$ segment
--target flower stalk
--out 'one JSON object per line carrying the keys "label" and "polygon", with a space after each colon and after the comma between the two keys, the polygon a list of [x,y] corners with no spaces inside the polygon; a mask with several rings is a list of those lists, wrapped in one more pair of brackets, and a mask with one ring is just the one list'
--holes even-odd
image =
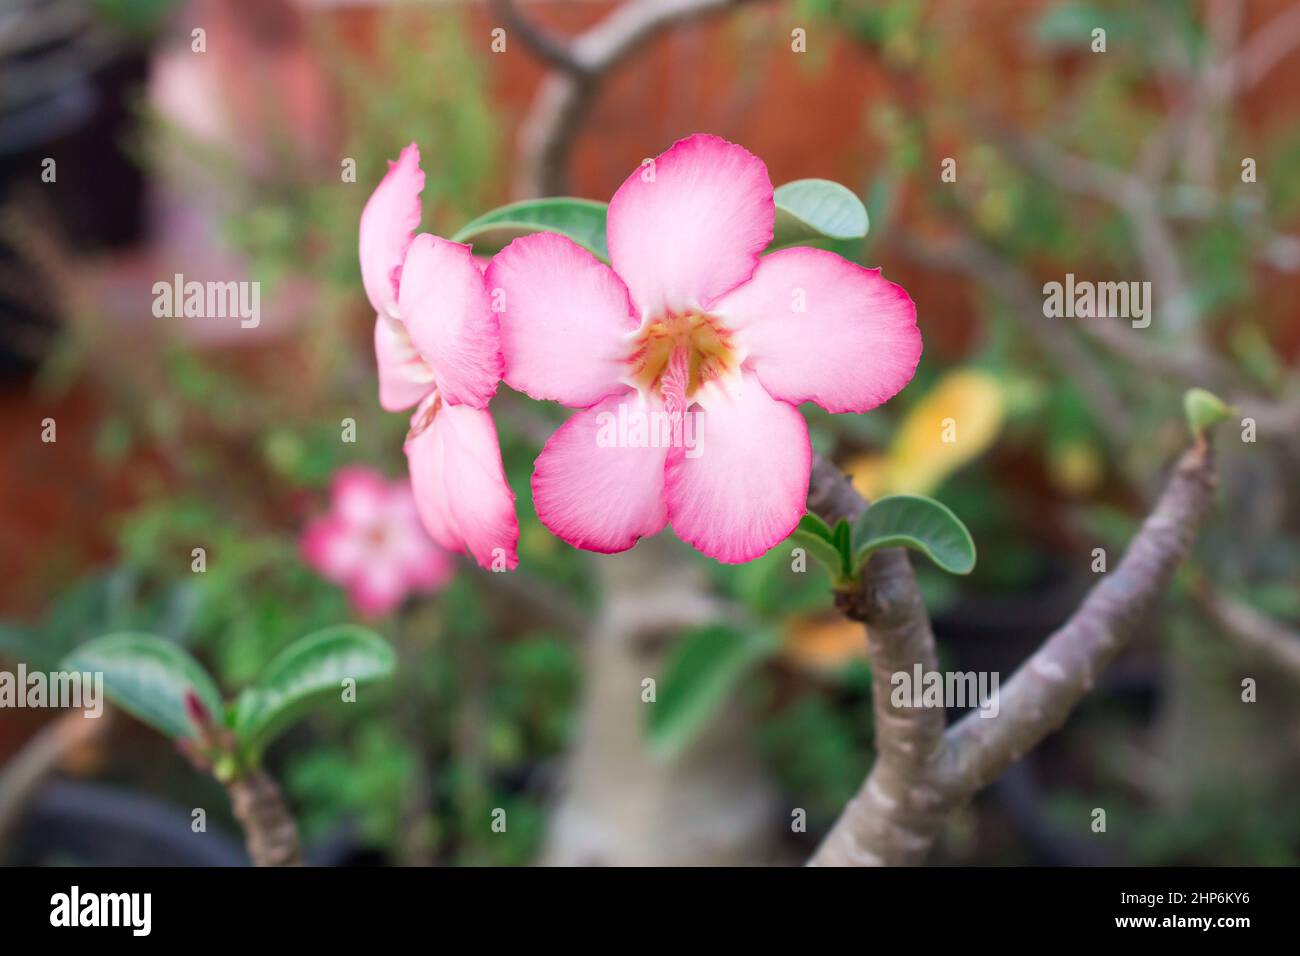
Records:
{"label": "flower stalk", "polygon": [[255,768],[226,782],[226,787],[236,817],[245,832],[246,844],[253,865],[261,867],[303,866],[297,828],[284,800],[280,788],[266,772]]}

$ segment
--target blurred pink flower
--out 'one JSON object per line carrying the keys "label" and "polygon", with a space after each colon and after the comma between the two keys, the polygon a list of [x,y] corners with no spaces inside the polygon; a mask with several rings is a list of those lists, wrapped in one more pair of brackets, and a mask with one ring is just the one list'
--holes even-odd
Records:
{"label": "blurred pink flower", "polygon": [[300,540],[303,560],[327,579],[344,587],[354,608],[368,616],[380,616],[396,608],[411,592],[430,593],[442,589],[455,572],[452,557],[432,540],[422,526],[410,486],[406,481],[390,481],[371,469],[354,466],[339,470],[332,481],[330,513],[311,521]]}
{"label": "blurred pink flower", "polygon": [[486,409],[499,383],[502,366],[498,325],[480,266],[467,247],[426,233],[414,235],[421,216],[420,194],[425,184],[415,143],[404,149],[369,199],[360,219],[359,252],[364,289],[377,314],[375,337],[382,407],[392,412],[416,406],[405,445],[418,510],[428,532],[446,549],[470,553],[483,566],[498,570],[517,566],[518,525],[514,510],[514,496],[505,479],[495,425]]}
{"label": "blurred pink flower", "polygon": [[[487,271],[487,286],[505,293],[500,323],[505,382],[531,396],[582,409],[551,437],[536,462],[532,485],[537,514],[550,531],[577,547],[604,552],[621,551],[670,524],[679,536],[705,554],[729,564],[754,559],[788,536],[804,513],[812,460],[807,426],[796,405],[811,400],[831,412],[864,412],[890,399],[913,377],[922,349],[913,301],[901,287],[829,251],[794,247],[759,257],[774,235],[774,191],[764,163],[740,146],[704,134],[682,140],[628,177],[608,205],[607,237],[612,269],[560,234],[540,233],[517,239],[497,255]],[[656,422],[670,421],[671,440],[655,439]],[[639,432],[610,426],[630,421],[643,423]]]}

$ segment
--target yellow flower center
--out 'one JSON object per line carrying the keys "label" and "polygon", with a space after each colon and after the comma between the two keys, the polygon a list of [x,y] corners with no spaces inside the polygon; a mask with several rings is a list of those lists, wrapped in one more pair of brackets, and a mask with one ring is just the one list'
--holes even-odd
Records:
{"label": "yellow flower center", "polygon": [[732,375],[738,370],[741,359],[734,345],[732,335],[716,318],[707,314],[691,312],[679,315],[669,314],[648,322],[636,333],[628,360],[630,371],[625,381],[644,392],[662,392],[675,355],[681,355],[676,364],[685,371],[684,397],[688,402],[704,384]]}

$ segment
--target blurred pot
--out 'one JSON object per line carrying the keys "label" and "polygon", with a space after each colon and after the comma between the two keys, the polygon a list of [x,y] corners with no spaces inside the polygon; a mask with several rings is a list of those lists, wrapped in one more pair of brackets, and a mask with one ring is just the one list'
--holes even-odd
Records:
{"label": "blurred pot", "polygon": [[192,832],[189,812],[153,798],[102,784],[55,781],[45,785],[33,801],[16,837],[17,859],[12,861],[22,866],[71,861],[81,865],[124,866],[248,866],[248,858],[238,840],[213,829],[203,833]]}
{"label": "blurred pot", "polygon": [[[137,241],[142,234],[144,182],[141,172],[127,155],[125,142],[131,121],[130,98],[147,76],[143,47],[97,20],[92,6],[75,0],[20,0],[0,15],[0,207],[26,192],[41,199],[68,243],[78,249],[112,248]],[[0,379],[31,366],[39,357],[50,327],[49,297],[7,230],[0,230],[0,274],[10,281],[0,281]]]}

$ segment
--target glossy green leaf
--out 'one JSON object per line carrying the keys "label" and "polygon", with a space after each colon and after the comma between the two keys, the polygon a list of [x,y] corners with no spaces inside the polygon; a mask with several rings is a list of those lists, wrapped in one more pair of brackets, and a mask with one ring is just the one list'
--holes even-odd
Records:
{"label": "glossy green leaf", "polygon": [[590,200],[566,197],[552,197],[518,202],[499,207],[473,220],[458,231],[452,238],[456,242],[471,243],[476,255],[493,255],[517,238],[539,232],[550,231],[566,236],[604,261],[609,258],[606,242],[606,204]]}
{"label": "glossy green leaf", "polygon": [[845,556],[845,570],[848,570],[848,559],[852,552],[852,527],[847,519],[840,519],[832,530],[834,543],[841,554]]}
{"label": "glossy green leaf", "polygon": [[860,239],[867,234],[869,226],[867,211],[860,199],[846,187],[836,182],[820,179],[803,179],[784,184],[775,190],[776,214],[774,236],[770,248],[804,244],[812,241]]}
{"label": "glossy green leaf", "polygon": [[805,550],[824,567],[833,580],[838,580],[844,573],[845,560],[844,556],[834,540],[834,534],[821,518],[812,514],[808,514],[803,517],[790,537],[791,541]]}
{"label": "glossy green leaf", "polygon": [[64,659],[60,669],[103,673],[104,694],[114,704],[170,738],[196,737],[196,729],[188,717],[185,702],[186,692],[193,690],[217,723],[221,721],[224,709],[220,693],[212,679],[197,661],[176,644],[153,635],[138,633],[118,633],[94,639],[80,646]]}
{"label": "glossy green leaf", "polygon": [[671,757],[687,746],[726,702],[744,675],[778,649],[779,642],[775,633],[767,630],[748,634],[725,626],[712,626],[684,635],[674,647],[658,682],[656,702],[644,704],[648,709],[647,735],[650,749],[660,757]]}
{"label": "glossy green leaf", "polygon": [[834,532],[831,528],[819,515],[809,512],[801,518],[796,530],[802,533],[816,536],[828,543],[833,543],[835,537]]}
{"label": "glossy green leaf", "polygon": [[943,504],[928,497],[907,495],[898,495],[878,499],[860,516],[854,528],[854,576],[860,573],[871,553],[879,548],[904,547],[920,552],[943,570],[955,574],[967,574],[975,567],[976,549],[969,531],[957,516]]}
{"label": "glossy green leaf", "polygon": [[365,628],[344,625],[324,629],[296,641],[273,659],[255,686],[245,690],[238,699],[235,710],[234,729],[241,743],[256,754],[277,734],[314,707],[327,702],[341,704],[345,679],[353,679],[357,686],[389,677],[392,673],[395,661],[393,651],[383,639]]}

